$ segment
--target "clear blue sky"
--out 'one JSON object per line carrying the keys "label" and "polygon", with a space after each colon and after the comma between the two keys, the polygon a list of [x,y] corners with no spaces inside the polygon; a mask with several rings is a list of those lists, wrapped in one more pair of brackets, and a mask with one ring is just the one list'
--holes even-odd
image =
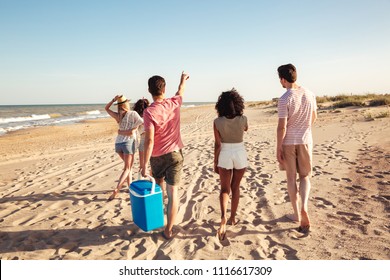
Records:
{"label": "clear blue sky", "polygon": [[280,64],[294,63],[298,70],[298,84],[308,87],[317,95],[335,95],[343,93],[390,93],[390,0],[283,1],[248,0],[138,1],[78,1],[0,0],[0,104],[106,103],[116,94],[122,93],[134,100],[144,96],[150,98],[147,88],[147,81],[150,76],[157,74],[166,78],[168,97],[176,92],[181,70],[190,74],[184,101],[215,101],[222,91],[235,87],[247,101],[268,100],[283,93],[275,70]]}

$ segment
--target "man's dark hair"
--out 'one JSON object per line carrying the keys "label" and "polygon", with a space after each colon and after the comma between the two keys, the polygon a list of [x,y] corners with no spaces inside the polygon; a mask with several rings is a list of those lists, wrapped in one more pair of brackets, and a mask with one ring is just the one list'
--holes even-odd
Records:
{"label": "man's dark hair", "polygon": [[295,66],[291,64],[288,64],[278,67],[278,70],[279,78],[283,78],[289,82],[290,83],[294,83],[297,79],[297,74]]}
{"label": "man's dark hair", "polygon": [[237,116],[241,116],[243,115],[243,111],[245,107],[244,103],[244,99],[242,97],[237,91],[237,90],[233,88],[232,90],[224,92],[220,95],[216,104],[215,109],[217,110],[219,118],[224,116],[228,118],[233,118]]}
{"label": "man's dark hair", "polygon": [[164,93],[166,84],[164,78],[156,75],[150,78],[149,78],[148,82],[149,92],[154,96],[158,96],[163,94]]}

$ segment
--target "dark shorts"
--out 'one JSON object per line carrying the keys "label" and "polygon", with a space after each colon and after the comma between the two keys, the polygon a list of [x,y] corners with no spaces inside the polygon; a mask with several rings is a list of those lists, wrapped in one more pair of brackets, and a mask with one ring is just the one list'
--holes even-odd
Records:
{"label": "dark shorts", "polygon": [[175,151],[161,156],[155,157],[151,157],[150,162],[153,177],[157,179],[165,178],[166,183],[173,186],[179,184],[181,177],[181,173],[183,166],[183,162],[184,158],[181,150],[179,151]]}

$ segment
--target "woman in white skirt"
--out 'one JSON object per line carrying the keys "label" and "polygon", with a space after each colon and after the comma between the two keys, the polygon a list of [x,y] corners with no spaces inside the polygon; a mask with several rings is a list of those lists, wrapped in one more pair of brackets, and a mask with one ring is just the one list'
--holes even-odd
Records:
{"label": "woman in white skirt", "polygon": [[[220,195],[221,223],[218,232],[218,236],[220,240],[224,240],[226,235],[226,224],[234,225],[237,224],[236,213],[238,207],[240,194],[240,183],[248,165],[247,160],[247,156],[243,140],[244,132],[248,130],[248,124],[246,116],[243,115],[244,105],[244,100],[234,88],[232,90],[222,93],[219,97],[215,107],[219,116],[214,121],[214,135],[215,139],[214,160],[214,171],[220,175],[221,189]],[[227,219],[227,209],[230,192],[232,193],[231,212],[229,219]]]}

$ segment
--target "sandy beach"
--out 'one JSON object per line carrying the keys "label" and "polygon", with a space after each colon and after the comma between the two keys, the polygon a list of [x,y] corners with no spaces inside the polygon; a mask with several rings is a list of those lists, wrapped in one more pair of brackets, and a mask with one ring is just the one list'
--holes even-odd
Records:
{"label": "sandy beach", "polygon": [[[180,206],[176,228],[178,235],[168,242],[160,234],[161,230],[143,232],[132,221],[128,190],[124,188],[115,200],[106,202],[121,172],[122,164],[113,147],[117,128],[114,119],[102,119],[70,125],[36,128],[14,132],[0,137],[0,260],[15,259],[43,260],[56,259],[89,260],[126,259],[149,260],[159,259],[190,260],[247,260],[258,259],[295,260],[390,259],[390,123],[388,117],[368,121],[365,116],[369,113],[389,112],[389,106],[365,108],[353,107],[336,110],[320,110],[314,129],[314,167],[309,207],[313,228],[308,236],[295,231],[298,226],[285,217],[292,212],[287,192],[285,173],[278,169],[275,152],[277,116],[276,107],[247,103],[246,114],[250,126],[245,138],[250,165],[242,181],[240,202],[237,215],[239,224],[227,228],[227,240],[220,242],[217,235],[220,219],[218,175],[213,172],[213,119],[217,116],[213,106],[202,106],[182,109],[182,135],[185,146],[183,152],[185,160],[181,184],[179,188]],[[136,155],[135,170],[140,166]]]}

